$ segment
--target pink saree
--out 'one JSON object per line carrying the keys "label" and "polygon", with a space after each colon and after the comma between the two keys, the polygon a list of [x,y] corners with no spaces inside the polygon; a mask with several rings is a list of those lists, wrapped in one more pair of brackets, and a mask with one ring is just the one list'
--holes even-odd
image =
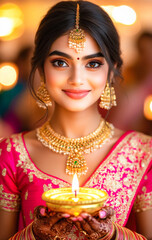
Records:
{"label": "pink saree", "polygon": [[[134,217],[134,212],[144,211],[152,208],[152,141],[151,137],[135,132],[127,132],[120,138],[103,161],[101,163],[85,183],[83,186],[106,190],[110,196],[106,203],[108,205],[114,208],[116,213],[115,218],[115,222],[122,226],[126,226],[135,231],[136,227]],[[24,134],[17,134],[3,140],[0,144],[0,207],[7,211],[20,211],[19,224],[19,231],[32,222],[33,218],[33,211],[36,206],[41,205],[45,205],[41,198],[42,193],[52,188],[66,187],[70,187],[70,183],[66,182],[61,179],[47,174],[38,169],[32,160],[28,152],[23,138]],[[75,229],[68,238],[69,240],[73,239],[86,239]]]}

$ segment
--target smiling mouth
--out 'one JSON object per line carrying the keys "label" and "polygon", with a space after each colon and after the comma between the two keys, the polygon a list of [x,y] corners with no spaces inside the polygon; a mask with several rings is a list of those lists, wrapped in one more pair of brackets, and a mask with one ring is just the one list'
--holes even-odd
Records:
{"label": "smiling mouth", "polygon": [[69,97],[73,99],[79,99],[83,98],[87,96],[91,90],[77,90],[71,89],[73,90],[69,89],[66,89],[68,90],[63,90],[64,93]]}

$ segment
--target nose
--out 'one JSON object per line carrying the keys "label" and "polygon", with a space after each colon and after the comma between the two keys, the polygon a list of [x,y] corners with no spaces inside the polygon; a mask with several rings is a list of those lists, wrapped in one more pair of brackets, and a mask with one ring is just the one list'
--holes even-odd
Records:
{"label": "nose", "polygon": [[71,74],[69,78],[68,82],[70,85],[77,86],[83,85],[83,72],[80,67],[76,67],[72,69],[71,70]]}

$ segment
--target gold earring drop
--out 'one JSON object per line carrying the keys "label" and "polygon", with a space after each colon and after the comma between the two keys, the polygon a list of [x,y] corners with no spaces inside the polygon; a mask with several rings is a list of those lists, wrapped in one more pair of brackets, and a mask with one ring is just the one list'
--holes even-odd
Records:
{"label": "gold earring drop", "polygon": [[37,93],[36,91],[38,98],[41,100],[37,100],[37,103],[40,108],[44,108],[45,110],[48,106],[52,106],[52,102],[49,94],[47,89],[46,88],[45,83],[44,85],[44,81],[42,81],[40,86],[37,90]]}
{"label": "gold earring drop", "polygon": [[114,87],[110,87],[109,84],[110,83],[107,83],[105,88],[102,94],[101,94],[99,106],[102,108],[109,110],[112,106],[117,106],[116,100],[116,96],[115,92]]}

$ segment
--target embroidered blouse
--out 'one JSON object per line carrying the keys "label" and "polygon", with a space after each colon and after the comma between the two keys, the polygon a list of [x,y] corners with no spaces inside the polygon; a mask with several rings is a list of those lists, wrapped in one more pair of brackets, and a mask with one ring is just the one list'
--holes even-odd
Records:
{"label": "embroidered blouse", "polygon": [[[105,204],[114,208],[116,213],[115,222],[123,226],[129,226],[130,218],[134,211],[138,212],[147,210],[152,208],[152,138],[141,133],[130,131],[123,134],[103,161],[99,165],[93,173],[85,183],[83,187],[89,187],[106,190],[110,196]],[[41,198],[42,193],[52,188],[71,187],[71,184],[61,179],[42,172],[33,162],[29,154],[24,141],[24,133],[14,135],[9,138],[3,140],[0,144],[0,207],[7,211],[20,211],[19,224],[19,231],[32,222],[34,208],[39,205],[45,205],[45,202]],[[80,239],[84,239],[78,232],[72,233]],[[129,228],[135,230],[132,223]]]}

